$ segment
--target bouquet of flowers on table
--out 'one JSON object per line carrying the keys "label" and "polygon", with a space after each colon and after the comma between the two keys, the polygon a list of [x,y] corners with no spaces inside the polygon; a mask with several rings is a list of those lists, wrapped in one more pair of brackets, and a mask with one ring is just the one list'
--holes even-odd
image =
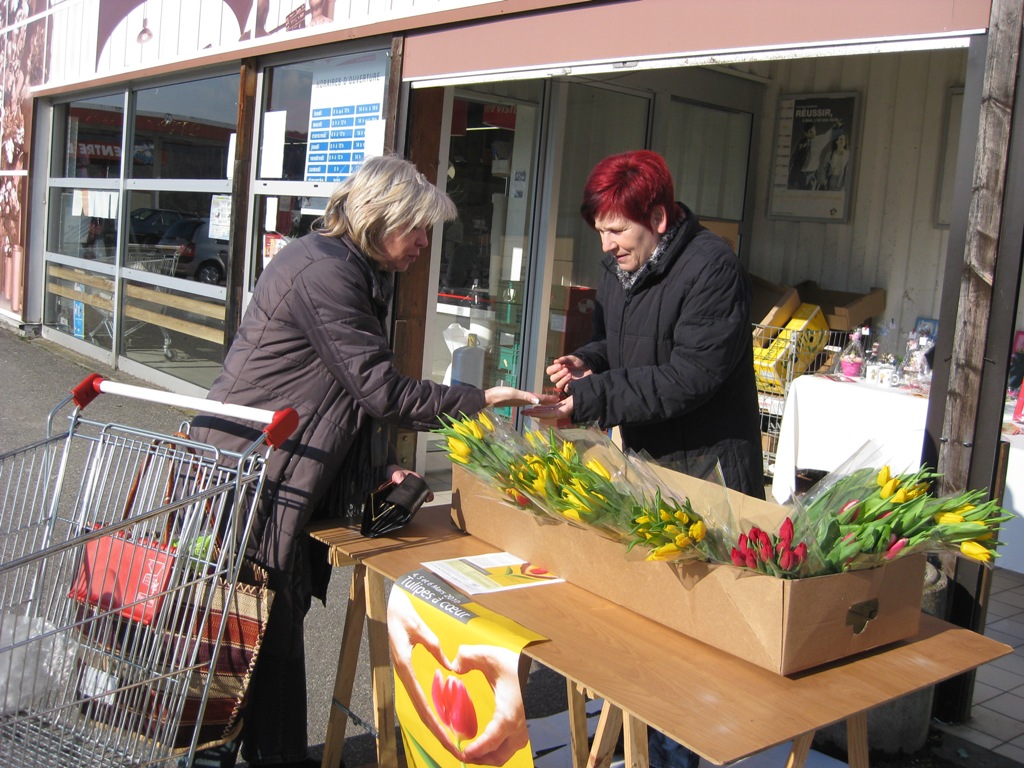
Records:
{"label": "bouquet of flowers on table", "polygon": [[[490,409],[476,418],[447,419],[448,424],[437,431],[448,436],[451,458],[497,489],[520,507],[547,515],[550,519],[582,527],[625,544],[627,553],[638,548],[650,559],[667,560],[708,559],[701,545],[708,528],[686,499],[678,500],[655,475],[642,471],[638,459],[626,457],[604,433],[595,429],[531,430],[518,440],[505,433],[513,431]],[[474,429],[481,419],[495,428]]]}
{"label": "bouquet of flowers on table", "polygon": [[927,467],[897,474],[879,460],[877,448],[870,442],[842,466],[825,477],[792,505],[789,513],[775,533],[755,528],[742,535],[731,552],[733,564],[787,578],[815,576],[876,567],[896,558],[922,552],[952,552],[990,565],[997,556],[999,526],[1011,518],[984,490],[969,490],[941,497],[931,494],[932,486],[941,476]]}

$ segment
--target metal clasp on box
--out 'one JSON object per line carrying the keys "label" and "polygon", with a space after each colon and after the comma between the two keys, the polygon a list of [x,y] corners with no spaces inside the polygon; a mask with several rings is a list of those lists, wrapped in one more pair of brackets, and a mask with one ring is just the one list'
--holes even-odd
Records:
{"label": "metal clasp on box", "polygon": [[879,602],[877,598],[874,598],[851,606],[848,610],[846,620],[846,625],[853,627],[855,634],[860,634],[865,628],[869,622],[878,616]]}

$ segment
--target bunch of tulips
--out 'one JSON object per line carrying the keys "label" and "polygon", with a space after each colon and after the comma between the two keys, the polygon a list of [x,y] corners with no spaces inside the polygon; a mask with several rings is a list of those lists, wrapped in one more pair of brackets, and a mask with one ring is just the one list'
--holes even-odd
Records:
{"label": "bunch of tulips", "polygon": [[446,435],[451,459],[500,489],[511,502],[560,522],[569,522],[626,544],[627,552],[639,547],[649,559],[674,560],[704,557],[699,545],[706,535],[706,526],[686,500],[678,501],[658,486],[650,487],[626,480],[630,464],[602,433],[591,430],[576,430],[570,434],[582,440],[573,440],[556,429],[527,431],[524,437],[513,437],[494,413],[482,412],[475,418],[447,418],[447,423],[437,431]]}
{"label": "bunch of tulips", "polygon": [[858,469],[827,484],[805,504],[799,504],[794,514],[795,536],[810,546],[808,566],[812,573],[830,573],[874,567],[894,558],[920,552],[952,551],[983,563],[991,563],[996,556],[998,529],[1010,516],[993,500],[986,500],[986,491],[968,490],[951,496],[937,497],[930,494],[930,488],[939,475],[926,467],[915,472],[893,475],[887,465],[879,469],[870,468]]}

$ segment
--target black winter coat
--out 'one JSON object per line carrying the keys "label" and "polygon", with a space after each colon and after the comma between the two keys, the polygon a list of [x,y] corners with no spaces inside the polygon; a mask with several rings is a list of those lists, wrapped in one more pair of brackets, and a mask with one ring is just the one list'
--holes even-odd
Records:
{"label": "black winter coat", "polygon": [[[276,255],[262,275],[218,377],[208,395],[210,399],[273,410],[291,406],[299,412],[299,427],[282,448],[272,454],[255,524],[258,544],[257,558],[271,569],[288,570],[294,561],[296,541],[310,519],[331,513],[321,506],[362,429],[369,419],[409,429],[426,430],[439,426],[438,416],[443,413],[475,414],[486,405],[483,390],[465,385],[446,386],[403,376],[395,370],[385,328],[393,277],[381,271],[348,240],[312,233],[290,243]],[[220,418],[199,415],[192,424],[195,437],[229,449],[239,449],[257,434],[250,427]],[[363,465],[369,457],[358,457]]]}
{"label": "black winter coat", "polygon": [[597,422],[602,429],[619,425],[624,447],[639,452],[645,451],[660,463],[691,474],[697,474],[709,456],[718,458],[728,487],[763,499],[764,485],[760,437],[760,420],[753,366],[751,312],[752,291],[750,278],[726,242],[702,226],[692,212],[680,206],[686,218],[657,262],[626,292],[617,276],[613,257],[604,260],[607,271],[598,288],[592,340],[575,352],[595,373],[572,382],[567,390],[573,397],[575,422]]}

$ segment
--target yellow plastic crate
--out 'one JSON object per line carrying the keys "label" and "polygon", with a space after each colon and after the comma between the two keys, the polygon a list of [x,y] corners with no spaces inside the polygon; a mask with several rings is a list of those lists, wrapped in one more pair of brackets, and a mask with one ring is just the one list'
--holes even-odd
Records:
{"label": "yellow plastic crate", "polygon": [[793,377],[804,373],[826,344],[829,336],[829,326],[819,306],[805,303],[800,305],[783,329],[767,348],[754,347],[754,363],[757,386],[762,391],[775,394],[785,394],[786,387]]}

